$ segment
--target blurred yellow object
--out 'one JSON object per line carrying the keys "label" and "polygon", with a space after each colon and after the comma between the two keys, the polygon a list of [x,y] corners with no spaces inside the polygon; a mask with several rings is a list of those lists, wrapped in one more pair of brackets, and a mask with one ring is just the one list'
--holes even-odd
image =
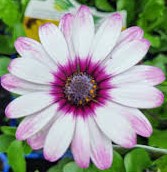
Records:
{"label": "blurred yellow object", "polygon": [[[51,22],[57,25],[59,24],[60,19],[65,13],[74,11],[76,9],[72,6],[68,5],[68,9],[67,6],[67,4],[61,4],[65,1],[57,0],[30,0],[28,4],[25,12],[24,23],[25,31],[27,36],[34,39],[39,40],[38,33],[38,28],[42,25],[46,23]],[[67,7],[65,8],[62,7]]]}
{"label": "blurred yellow object", "polygon": [[38,30],[40,26],[46,23],[51,22],[57,25],[59,24],[59,21],[48,19],[42,19],[27,17],[25,17],[24,20],[24,24],[25,30],[27,37],[29,37],[35,39],[39,41]]}

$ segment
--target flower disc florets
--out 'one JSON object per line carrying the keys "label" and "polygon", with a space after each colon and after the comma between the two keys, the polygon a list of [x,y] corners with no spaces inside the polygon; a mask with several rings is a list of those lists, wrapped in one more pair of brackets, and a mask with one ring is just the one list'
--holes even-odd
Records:
{"label": "flower disc florets", "polygon": [[64,92],[69,102],[73,104],[78,106],[82,106],[93,100],[96,96],[96,93],[97,85],[94,79],[86,73],[80,72],[76,72],[78,73],[75,73],[71,76],[67,78],[64,90]]}

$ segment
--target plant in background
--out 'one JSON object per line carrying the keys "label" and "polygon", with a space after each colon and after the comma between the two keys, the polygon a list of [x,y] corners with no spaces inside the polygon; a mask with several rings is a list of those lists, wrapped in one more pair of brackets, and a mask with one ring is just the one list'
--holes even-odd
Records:
{"label": "plant in background", "polygon": [[[143,64],[156,66],[162,69],[167,77],[167,24],[166,20],[167,8],[167,3],[163,0],[150,0],[146,1],[126,0],[79,0],[77,1],[94,7],[92,10],[93,14],[99,16],[105,16],[109,14],[105,12],[113,12],[123,10],[127,11],[127,27],[138,25],[144,30],[144,37],[148,39],[151,43],[151,47],[146,57],[142,62]],[[138,143],[141,145],[134,146],[143,148],[147,150],[147,152],[142,149],[138,150],[139,149],[131,150],[123,149],[118,146],[114,146],[114,159],[111,168],[103,172],[133,172],[131,171],[139,172],[144,171],[155,172],[159,171],[163,172],[167,172],[167,166],[166,168],[167,160],[166,151],[167,145],[166,141],[167,137],[167,105],[166,107],[167,99],[167,83],[165,80],[158,88],[165,94],[165,100],[163,105],[158,108],[146,110],[142,110],[153,126],[153,134],[148,138],[138,137]],[[28,0],[0,0],[0,74],[1,76],[8,72],[7,67],[10,60],[9,57],[16,57],[15,51],[13,43],[17,37],[24,36],[24,31],[22,25],[22,18]],[[24,155],[31,152],[31,149],[23,142],[21,145],[19,140],[15,144],[15,127],[3,126],[2,125],[0,139],[0,152],[5,152],[8,156],[10,165],[15,172],[22,172],[26,171],[26,165]],[[50,172],[91,172],[101,172],[96,167],[91,164],[89,168],[85,169],[79,169],[71,159],[61,159],[59,163],[47,171]],[[58,2],[57,7],[59,6],[60,8],[79,5],[76,0],[62,0],[60,1],[56,0],[55,3]],[[40,166],[36,167],[40,172],[43,168],[48,169],[41,160],[42,168],[40,171]],[[10,120],[4,118],[5,124],[3,125],[9,124]],[[16,158],[14,152],[16,152],[22,158]],[[10,22],[10,20],[14,21],[12,25],[5,24]],[[34,159],[32,164],[36,164],[36,161],[40,162]],[[31,171],[34,170],[31,163]],[[29,162],[27,162],[28,169],[29,167]],[[63,1],[65,5],[61,6]],[[3,19],[9,20],[7,22]],[[16,121],[19,123],[20,119]],[[17,18],[16,16],[22,16]],[[8,99],[11,97],[5,97]],[[18,25],[18,27],[14,26]]]}
{"label": "plant in background", "polygon": [[17,39],[15,46],[18,52],[23,57],[13,60],[8,68],[10,73],[2,77],[2,86],[12,92],[23,95],[9,104],[6,109],[6,114],[8,118],[18,118],[26,116],[20,124],[16,132],[16,136],[18,140],[27,140],[33,149],[38,149],[43,148],[45,158],[50,161],[56,161],[62,156],[71,144],[71,149],[75,160],[78,165],[83,168],[87,168],[91,159],[99,169],[105,169],[110,167],[113,159],[112,141],[126,148],[133,148],[136,144],[136,134],[140,135],[144,137],[149,137],[152,132],[152,128],[149,122],[138,108],[154,108],[160,106],[163,102],[163,93],[154,87],[154,86],[164,81],[165,77],[163,73],[159,68],[143,65],[136,65],[146,54],[150,45],[149,41],[143,38],[143,31],[138,27],[131,27],[121,32],[122,26],[122,19],[120,14],[116,13],[108,17],[101,25],[96,33],[94,31],[94,25],[93,18],[88,7],[82,5],[76,15],[66,14],[60,21],[59,28],[52,24],[46,24],[40,27],[39,32],[41,43],[29,38],[22,37]]}

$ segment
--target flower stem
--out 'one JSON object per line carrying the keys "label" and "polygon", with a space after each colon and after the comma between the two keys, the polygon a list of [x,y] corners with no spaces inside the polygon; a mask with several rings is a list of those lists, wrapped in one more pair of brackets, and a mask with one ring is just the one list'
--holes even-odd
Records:
{"label": "flower stem", "polygon": [[[133,149],[136,148],[143,148],[144,149],[152,155],[152,156],[159,157],[159,156],[167,154],[167,149],[157,148],[150,146],[137,144]],[[119,152],[119,153],[124,154],[130,150],[132,149],[127,149],[122,147],[118,145],[113,145],[114,149]]]}

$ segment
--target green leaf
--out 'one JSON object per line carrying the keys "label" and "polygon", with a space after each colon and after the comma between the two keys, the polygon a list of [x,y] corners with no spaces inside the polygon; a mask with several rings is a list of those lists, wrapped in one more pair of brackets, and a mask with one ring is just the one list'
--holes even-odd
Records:
{"label": "green leaf", "polygon": [[155,171],[160,172],[167,172],[167,155],[165,155],[163,156],[158,159],[154,161],[152,165],[154,166]]}
{"label": "green leaf", "polygon": [[16,129],[16,127],[4,126],[3,125],[0,129],[4,134],[9,135],[15,137]]}
{"label": "green leaf", "polygon": [[7,69],[10,62],[10,59],[7,57],[3,57],[5,56],[1,57],[0,58],[0,76],[4,75],[4,74],[8,73],[8,69]]}
{"label": "green leaf", "polygon": [[140,13],[138,22],[137,22],[139,26],[141,26],[144,30],[149,32],[154,30],[155,28],[160,27],[158,26],[162,23],[163,19],[164,12],[165,8],[164,4],[164,0],[147,0],[142,12]]}
{"label": "green leaf", "polygon": [[2,9],[0,11],[1,15],[0,13],[0,18],[2,19],[5,24],[11,27],[12,26],[19,21],[21,16],[20,17],[19,7],[17,2],[12,0],[4,0],[6,1],[2,0],[4,1],[1,0]]}
{"label": "green leaf", "polygon": [[63,171],[64,172],[84,172],[82,168],[78,167],[75,162],[70,162],[64,166]]}
{"label": "green leaf", "polygon": [[108,172],[116,172],[120,171],[121,172],[125,172],[124,162],[123,159],[120,154],[115,151],[114,152],[113,162],[111,167]]}
{"label": "green leaf", "polygon": [[9,147],[7,152],[9,163],[11,166],[14,172],[26,172],[26,162],[24,157],[24,153],[22,145],[22,142],[20,141],[14,140],[16,141],[13,141]]}
{"label": "green leaf", "polygon": [[70,162],[71,161],[73,160],[69,158],[64,158],[60,160],[57,165],[54,166],[50,168],[47,172],[63,172],[63,168],[65,165],[66,164]]}
{"label": "green leaf", "polygon": [[128,24],[132,22],[133,19],[134,21],[135,13],[135,4],[138,2],[134,0],[117,0],[117,9],[118,11],[125,10],[127,11],[127,20]]}
{"label": "green leaf", "polygon": [[151,162],[150,158],[147,152],[143,149],[137,148],[139,149],[135,149],[125,155],[125,157],[124,161],[126,172],[140,172],[144,171],[144,169],[148,168],[150,166]]}
{"label": "green leaf", "polygon": [[70,7],[74,7],[73,6],[69,0],[55,0],[54,4],[56,9],[59,11],[64,11],[69,10]]}
{"label": "green leaf", "polygon": [[15,137],[14,137],[7,135],[0,135],[0,152],[6,152],[7,151],[9,146],[10,146],[11,142],[15,140]]}
{"label": "green leaf", "polygon": [[12,35],[12,40],[11,44],[13,44],[10,46],[14,45],[15,40],[19,37],[24,36],[25,36],[25,31],[22,23],[17,23],[13,26]]}
{"label": "green leaf", "polygon": [[145,62],[144,63],[144,64],[149,65],[155,66],[161,68],[165,74],[166,72],[167,74],[167,67],[166,69],[167,61],[167,56],[162,54],[159,54],[157,57],[152,60],[148,60]]}
{"label": "green leaf", "polygon": [[13,44],[11,46],[11,42],[13,42],[12,38],[10,37],[12,36],[6,35],[0,35],[0,54],[10,55],[11,54],[15,53],[15,50]]}
{"label": "green leaf", "polygon": [[159,48],[161,44],[161,40],[159,36],[152,35],[147,33],[146,33],[145,32],[144,37],[150,41],[152,47],[157,48]]}
{"label": "green leaf", "polygon": [[158,130],[154,130],[154,131],[150,138],[149,139],[149,143],[148,143],[150,146],[162,148],[166,148],[167,150],[167,141],[166,143],[167,137],[167,130],[162,130],[164,131]]}
{"label": "green leaf", "polygon": [[104,1],[100,0],[95,0],[95,5],[97,9],[108,12],[114,11],[113,7],[111,5],[108,0],[102,0]]}
{"label": "green leaf", "polygon": [[30,154],[32,152],[32,148],[28,145],[26,141],[24,141],[23,144],[23,148],[24,154]]}

